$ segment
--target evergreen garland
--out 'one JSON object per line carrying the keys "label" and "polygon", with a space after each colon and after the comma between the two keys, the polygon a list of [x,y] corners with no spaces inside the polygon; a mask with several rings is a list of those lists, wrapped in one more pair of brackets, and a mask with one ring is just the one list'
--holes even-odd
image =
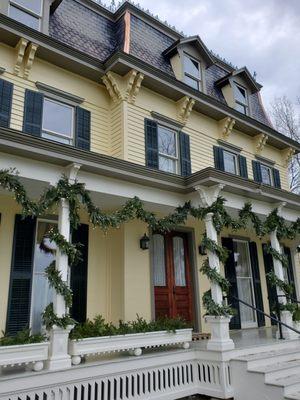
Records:
{"label": "evergreen garland", "polygon": [[281,262],[283,266],[283,267],[287,268],[288,266],[288,259],[286,255],[279,252],[269,245],[267,245],[266,248],[266,252],[272,256],[275,259]]}
{"label": "evergreen garland", "polygon": [[[212,213],[213,224],[219,234],[224,227],[234,230],[245,229],[249,220],[251,222],[257,235],[261,237],[275,230],[280,239],[285,238],[294,239],[300,232],[300,218],[292,224],[287,225],[276,209],[269,214],[263,223],[253,211],[251,203],[246,203],[240,212],[238,220],[233,219],[225,209],[225,198],[219,197],[210,207],[192,207],[190,201],[176,208],[174,212],[163,218],[157,218],[154,213],[145,210],[142,201],[136,197],[126,202],[121,209],[108,214],[93,204],[89,193],[85,188],[84,183],[75,182],[71,184],[66,176],[62,176],[57,185],[46,189],[42,194],[37,202],[30,200],[27,195],[26,190],[19,180],[16,169],[1,169],[0,174],[0,186],[13,193],[16,201],[22,208],[22,216],[36,217],[44,215],[47,211],[58,204],[61,199],[68,200],[70,208],[70,221],[71,229],[76,229],[80,222],[79,210],[84,207],[88,214],[90,223],[106,232],[110,228],[117,228],[124,223],[136,219],[143,221],[154,231],[167,232],[186,222],[189,215],[199,220],[203,220],[208,214]],[[58,249],[68,256],[70,267],[80,260],[80,248],[68,242],[56,229],[52,229],[48,235],[49,239],[57,244]],[[72,294],[66,283],[63,281],[53,262],[46,270],[47,276],[50,284],[57,292],[63,296],[67,307],[71,307],[72,301]],[[48,329],[55,325],[65,328],[74,322],[67,313],[61,319],[55,314],[52,302],[46,308],[43,314],[44,323]],[[203,302],[209,315],[233,315],[230,306],[216,304],[211,297],[209,290],[203,296]],[[218,283],[224,292],[228,292],[229,282],[206,260],[200,270],[213,282]],[[202,244],[208,250],[216,253],[221,262],[225,262],[229,251],[210,239],[204,236]],[[284,282],[270,274],[270,283],[282,288],[286,294],[289,290]],[[286,265],[286,258],[273,249],[268,249],[271,255]]]}

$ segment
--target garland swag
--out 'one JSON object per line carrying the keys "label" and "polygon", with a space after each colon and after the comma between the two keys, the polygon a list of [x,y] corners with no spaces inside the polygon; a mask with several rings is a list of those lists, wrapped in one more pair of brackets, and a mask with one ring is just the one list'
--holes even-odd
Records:
{"label": "garland swag", "polygon": [[[252,205],[248,202],[239,213],[239,217],[236,221],[228,213],[225,208],[225,198],[219,197],[210,207],[194,207],[188,202],[176,208],[174,212],[158,220],[154,213],[145,210],[142,201],[136,197],[126,202],[122,208],[114,212],[107,214],[93,204],[89,193],[85,188],[84,183],[75,182],[72,185],[64,175],[56,185],[46,189],[36,202],[28,198],[26,190],[19,180],[16,169],[1,169],[0,174],[0,186],[13,193],[16,201],[22,208],[23,217],[36,217],[44,215],[46,211],[57,205],[60,199],[68,200],[70,207],[70,219],[71,229],[75,229],[80,223],[79,210],[83,207],[88,214],[90,222],[94,227],[98,227],[106,232],[110,228],[118,228],[121,224],[137,218],[144,222],[154,231],[167,232],[179,225],[184,224],[189,216],[202,221],[208,213],[212,213],[214,227],[219,234],[224,227],[235,230],[246,228],[248,222],[251,222],[257,235],[261,237],[276,229],[278,237],[293,239],[300,233],[300,218],[292,224],[287,225],[276,209],[271,212],[263,223],[252,210]],[[68,256],[70,267],[76,264],[80,258],[80,248],[67,241],[57,230],[53,229],[47,234],[50,240],[56,243],[58,249]],[[47,267],[46,272],[49,283],[58,293],[63,296],[67,307],[72,307],[72,292],[52,263]],[[52,302],[46,308],[43,314],[44,323],[49,330],[54,325],[65,328],[74,322],[68,314],[60,318],[55,314]],[[209,290],[203,296],[203,301],[207,314],[225,316],[232,315],[233,311],[229,306],[215,303]],[[200,269],[210,281],[220,285],[223,292],[227,293],[230,283],[218,272],[216,268],[210,265],[207,258]],[[225,262],[228,255],[227,250],[204,235],[203,244],[204,248],[216,254],[221,262]],[[286,265],[284,257],[273,249],[269,249],[270,254]],[[283,287],[279,281],[272,276],[270,278],[274,285]]]}

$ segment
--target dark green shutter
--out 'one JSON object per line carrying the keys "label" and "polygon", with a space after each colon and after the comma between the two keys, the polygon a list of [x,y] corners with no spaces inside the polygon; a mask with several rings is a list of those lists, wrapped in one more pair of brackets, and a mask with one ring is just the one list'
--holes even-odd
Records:
{"label": "dark green shutter", "polygon": [[10,284],[6,330],[8,333],[13,334],[29,326],[30,316],[31,287],[34,252],[34,246],[36,219],[28,218],[22,219],[21,215],[16,215],[15,222],[11,272],[10,280]]}
{"label": "dark green shutter", "polygon": [[273,174],[274,186],[277,188],[281,188],[281,186],[280,173],[278,169],[273,168],[273,170],[272,168]]}
{"label": "dark green shutter", "polygon": [[213,146],[214,158],[215,168],[219,170],[224,171],[224,159],[223,150],[222,148],[217,146]]}
{"label": "dark green shutter", "polygon": [[[257,250],[257,246],[255,242],[250,242],[249,245],[250,254],[251,262],[252,276],[254,288],[255,300],[256,307],[262,311],[264,311],[263,301],[261,287],[260,275],[259,266],[258,255]],[[260,327],[265,325],[265,319],[264,315],[258,312],[257,313],[257,318],[258,326]]]}
{"label": "dark green shutter", "polygon": [[[270,284],[268,279],[266,279],[267,285],[268,296],[270,311],[271,316],[275,317],[276,319],[276,314],[274,314],[273,310],[275,309],[277,300],[277,292],[276,287]],[[271,255],[266,251],[267,247],[267,244],[262,244],[263,252],[263,256],[265,269],[265,273],[267,274],[272,271],[274,270],[273,261],[273,259]],[[272,320],[272,325],[276,325],[276,322]]]}
{"label": "dark green shutter", "polygon": [[262,164],[258,161],[253,160],[252,162],[253,172],[253,177],[255,182],[261,183],[262,181],[261,165]]}
{"label": "dark green shutter", "polygon": [[91,120],[91,116],[90,111],[87,110],[80,107],[76,107],[76,115],[75,138],[75,146],[78,148],[85,150],[90,150],[90,142]]}
{"label": "dark green shutter", "polygon": [[11,112],[12,102],[13,88],[13,84],[7,81],[0,79],[0,126],[7,128],[9,128],[10,122]]}
{"label": "dark green shutter", "polygon": [[240,176],[244,178],[248,178],[247,162],[246,157],[239,155],[238,154],[238,158],[239,166]]}
{"label": "dark green shutter", "polygon": [[236,309],[236,315],[231,319],[230,324],[230,329],[241,329],[240,311],[239,302],[232,297],[238,298],[238,291],[236,275],[236,271],[234,257],[234,253],[233,240],[230,238],[222,238],[222,246],[226,247],[229,251],[229,256],[226,261],[224,268],[225,268],[225,277],[230,281],[230,287],[228,297],[228,304],[230,304],[232,308]]}
{"label": "dark green shutter", "polygon": [[191,169],[190,148],[190,136],[182,132],[179,133],[180,150],[181,170],[181,175],[183,176],[187,176],[191,175]]}
{"label": "dark green shutter", "polygon": [[294,275],[292,258],[291,253],[291,251],[289,247],[284,247],[284,253],[286,256],[288,260],[287,272],[289,284],[293,286],[293,291],[292,296],[294,300],[297,300],[297,297],[295,283]]}
{"label": "dark green shutter", "polygon": [[81,255],[82,260],[76,265],[72,266],[71,273],[71,278],[70,282],[71,288],[73,292],[73,302],[71,312],[71,316],[78,322],[83,322],[86,320],[87,300],[87,289],[88,267],[88,252],[89,230],[89,226],[85,224],[81,224],[72,234],[72,243],[80,243],[83,245],[80,249],[82,256]]}
{"label": "dark green shutter", "polygon": [[31,91],[26,89],[25,93],[24,114],[23,127],[23,131],[30,134],[34,136],[41,136],[42,126],[43,104],[43,94],[35,91]]}
{"label": "dark green shutter", "polygon": [[154,120],[145,119],[145,146],[146,162],[146,166],[152,168],[157,169],[159,168],[158,151],[158,139],[157,124]]}

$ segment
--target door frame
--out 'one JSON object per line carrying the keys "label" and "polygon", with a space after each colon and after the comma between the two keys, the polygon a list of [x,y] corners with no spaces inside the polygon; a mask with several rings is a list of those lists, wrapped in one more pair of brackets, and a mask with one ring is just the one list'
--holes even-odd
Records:
{"label": "door frame", "polygon": [[[186,234],[187,237],[190,267],[191,290],[192,292],[192,310],[193,314],[194,326],[195,330],[201,332],[201,315],[200,294],[198,278],[198,271],[196,259],[196,246],[195,233],[194,228],[178,227],[172,231]],[[151,318],[155,320],[155,298],[153,278],[153,252],[151,244],[152,240],[151,239],[154,233],[153,231],[149,231],[150,243],[149,253],[150,265],[150,277],[151,299]]]}

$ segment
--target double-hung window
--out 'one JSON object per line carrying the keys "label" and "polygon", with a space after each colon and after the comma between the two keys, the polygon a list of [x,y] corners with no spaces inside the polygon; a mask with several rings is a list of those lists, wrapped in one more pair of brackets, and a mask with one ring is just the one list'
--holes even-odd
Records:
{"label": "double-hung window", "polygon": [[248,104],[248,94],[246,89],[236,83],[234,83],[234,91],[235,105],[235,109],[240,112],[246,115],[249,114],[248,109],[249,105]]}
{"label": "double-hung window", "polygon": [[224,170],[227,172],[235,174],[239,174],[238,163],[238,158],[237,154],[234,153],[226,150],[223,151],[224,163]]}
{"label": "double-hung window", "polygon": [[74,136],[74,107],[64,103],[45,97],[43,107],[42,130],[42,137],[60,142],[61,143],[69,144],[73,144]]}
{"label": "double-hung window", "polygon": [[261,169],[262,183],[269,185],[273,185],[272,174],[273,176],[271,168],[264,164],[261,164]]}
{"label": "double-hung window", "polygon": [[43,4],[43,0],[10,0],[9,5],[9,17],[10,17],[34,29],[40,30],[41,26],[42,10]]}
{"label": "double-hung window", "polygon": [[185,83],[197,90],[201,90],[201,67],[200,62],[186,54],[184,54],[184,60],[183,64],[184,70],[184,79]]}
{"label": "double-hung window", "polygon": [[179,161],[178,148],[178,132],[175,130],[166,127],[162,125],[158,125],[158,142],[159,164],[159,169],[166,172],[179,173],[179,164],[178,159]]}

